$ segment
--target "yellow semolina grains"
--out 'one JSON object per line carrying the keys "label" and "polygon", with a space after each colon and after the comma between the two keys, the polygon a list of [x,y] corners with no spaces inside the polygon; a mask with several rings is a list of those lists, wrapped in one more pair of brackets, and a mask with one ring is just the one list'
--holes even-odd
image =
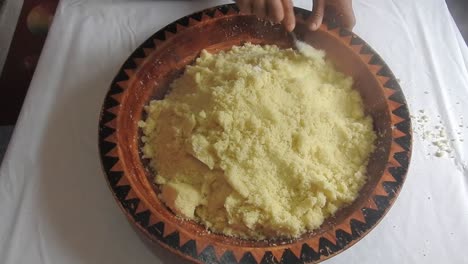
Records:
{"label": "yellow semolina grains", "polygon": [[280,49],[276,46],[245,45],[233,47],[230,51],[213,54],[203,51],[194,64],[187,67],[183,75],[172,83],[171,90],[164,100],[152,101],[145,108],[147,119],[138,123],[143,131],[143,153],[156,173],[155,181],[161,188],[160,197],[171,210],[181,217],[198,221],[214,232],[249,239],[293,238],[317,228],[340,208],[354,201],[366,180],[366,166],[376,138],[370,116],[365,116],[360,95],[352,88],[352,79],[336,71],[330,63],[324,60],[324,53],[311,47],[301,52],[290,49]]}

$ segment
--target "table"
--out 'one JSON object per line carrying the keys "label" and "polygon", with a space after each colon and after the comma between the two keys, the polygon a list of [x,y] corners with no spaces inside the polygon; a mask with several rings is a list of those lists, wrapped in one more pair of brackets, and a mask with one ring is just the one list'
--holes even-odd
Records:
{"label": "table", "polygon": [[[110,83],[122,63],[137,46],[161,27],[186,14],[227,1],[107,1],[63,0],[60,4],[20,115],[17,125],[0,171],[0,263],[10,264],[25,263],[180,263],[179,259],[162,249],[153,254],[136,235],[113,199],[102,174],[97,147],[97,125],[101,104]],[[468,122],[461,117],[468,119],[468,50],[443,0],[355,0],[354,4],[358,23],[354,31],[378,51],[399,79],[414,117],[415,130],[413,155],[406,182],[394,206],[380,224],[356,245],[325,263],[468,263],[468,254],[464,253],[468,239]],[[453,151],[441,158],[434,155],[441,148],[432,143],[447,139],[446,147]],[[435,125],[445,129],[447,136],[429,135],[423,131],[438,131]],[[310,9],[310,1],[302,0],[294,3]]]}

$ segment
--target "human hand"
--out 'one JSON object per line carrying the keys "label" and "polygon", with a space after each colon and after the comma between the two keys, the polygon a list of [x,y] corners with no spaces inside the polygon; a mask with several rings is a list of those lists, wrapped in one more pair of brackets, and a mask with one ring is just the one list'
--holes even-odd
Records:
{"label": "human hand", "polygon": [[[288,31],[292,31],[294,28],[296,23],[293,8],[292,0],[236,0],[237,3],[241,12],[247,14],[254,14],[261,18],[267,19],[275,23],[282,23]],[[313,6],[312,15],[307,20],[307,24],[310,29],[315,31],[319,28],[324,19],[333,20],[345,28],[352,30],[356,22],[352,6],[352,0],[313,0]]]}

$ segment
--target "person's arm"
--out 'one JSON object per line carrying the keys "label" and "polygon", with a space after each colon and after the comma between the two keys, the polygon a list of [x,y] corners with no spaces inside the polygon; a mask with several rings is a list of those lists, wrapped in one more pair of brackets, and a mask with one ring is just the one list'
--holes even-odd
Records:
{"label": "person's arm", "polygon": [[[292,0],[236,0],[237,3],[242,13],[251,14],[255,14],[261,18],[265,18],[277,23],[281,23],[285,26],[287,30],[292,31],[295,26],[295,19],[293,11],[293,5]],[[350,30],[353,28],[356,22],[352,6],[352,0],[313,0],[313,6],[312,15],[308,18],[307,23],[311,30],[317,30],[320,26],[324,18],[328,19],[331,18],[335,19],[342,26]]]}

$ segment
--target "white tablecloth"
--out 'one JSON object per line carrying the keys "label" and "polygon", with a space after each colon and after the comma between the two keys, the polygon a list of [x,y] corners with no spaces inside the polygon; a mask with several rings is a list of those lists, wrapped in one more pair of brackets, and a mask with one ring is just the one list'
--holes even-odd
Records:
{"label": "white tablecloth", "polygon": [[[122,63],[136,47],[158,29],[184,15],[226,1],[193,1],[189,2],[161,1],[106,1],[63,0],[58,9],[7,153],[0,170],[0,263],[8,264],[31,263],[43,264],[56,263],[178,263],[179,259],[162,250],[154,255],[138,238],[113,199],[102,174],[97,147],[97,124],[101,104],[110,83]],[[354,0],[358,24],[354,30],[380,53],[400,80],[411,109],[415,116],[421,108],[431,122],[440,122],[447,129],[448,137],[458,139],[452,142],[454,158],[433,156],[434,148],[419,135],[415,135],[413,156],[406,182],[394,206],[380,224],[367,236],[350,249],[331,259],[326,263],[468,263],[466,248],[468,240],[468,137],[467,120],[461,128],[462,116],[468,118],[468,50],[443,0]],[[310,8],[310,1],[295,1],[298,5]],[[464,135],[466,140],[459,141]]]}
{"label": "white tablecloth", "polygon": [[23,4],[23,0],[4,0],[2,5],[0,0],[0,75],[1,73],[8,54],[9,49],[18,20]]}

